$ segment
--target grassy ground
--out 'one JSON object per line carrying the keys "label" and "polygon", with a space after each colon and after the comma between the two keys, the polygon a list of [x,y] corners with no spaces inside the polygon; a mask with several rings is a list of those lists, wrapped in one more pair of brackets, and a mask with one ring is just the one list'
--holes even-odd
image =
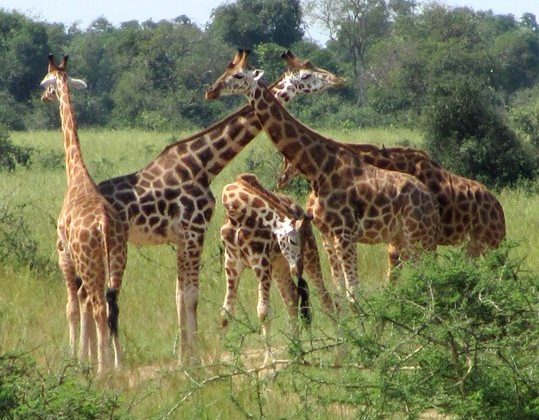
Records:
{"label": "grassy ground", "polygon": [[[288,417],[298,412],[305,401],[298,400],[297,394],[272,385],[260,389],[253,373],[216,380],[201,388],[193,384],[223,373],[223,367],[206,368],[194,378],[169,370],[174,366],[177,337],[177,320],[175,306],[175,257],[172,247],[137,248],[131,245],[120,301],[121,311],[120,319],[121,339],[125,350],[124,359],[125,371],[109,385],[116,390],[136,418],[163,417],[170,411],[170,417],[228,418],[250,413],[255,416]],[[53,370],[61,366],[65,359],[68,334],[64,310],[66,292],[58,270],[46,274],[5,264],[0,270],[0,353],[17,350],[31,353],[41,366]],[[12,174],[0,173],[0,201],[11,208],[24,203],[21,216],[27,223],[41,257],[55,261],[55,223],[65,188],[62,141],[59,131],[45,132],[11,133],[14,143],[34,147],[33,164],[29,169],[19,168]],[[259,351],[263,344],[260,336],[252,331],[259,327],[256,314],[256,283],[251,273],[245,273],[240,288],[238,316],[242,322],[234,323],[225,340],[221,340],[218,316],[225,289],[225,279],[221,264],[221,248],[218,231],[223,219],[222,207],[219,203],[206,238],[201,277],[201,288],[198,310],[200,347],[204,364],[213,364],[236,352],[250,356],[255,366],[260,359]],[[187,134],[149,133],[130,131],[80,131],[84,157],[96,181],[131,172],[144,166],[168,143]],[[509,238],[521,243],[515,252],[524,259],[527,266],[535,270],[539,263],[539,197],[519,190],[505,190],[498,193],[506,213]],[[218,203],[223,186],[241,172],[256,172],[266,186],[273,187],[280,159],[268,140],[262,136],[253,141],[220,175],[212,185]],[[358,131],[326,131],[327,135],[346,141],[368,142],[389,145],[419,143],[417,133],[405,130],[362,130]],[[384,246],[358,246],[359,270],[363,289],[380,288],[386,269]],[[276,346],[285,346],[287,326],[282,304],[274,292],[273,298],[273,340]],[[332,333],[332,324],[321,313],[315,296],[314,341]],[[331,406],[317,408],[316,417],[354,417],[353,407]],[[185,389],[200,389],[184,401]],[[329,278],[326,257],[322,255],[327,282]],[[328,350],[325,362],[330,362],[333,354]]]}

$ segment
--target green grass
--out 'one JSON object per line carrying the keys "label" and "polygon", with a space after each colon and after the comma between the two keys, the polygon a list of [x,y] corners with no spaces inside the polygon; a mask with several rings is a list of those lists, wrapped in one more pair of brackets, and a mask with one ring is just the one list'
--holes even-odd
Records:
{"label": "green grass", "polygon": [[[147,379],[148,373],[174,365],[177,324],[175,301],[175,254],[170,246],[142,248],[131,246],[120,299],[120,326],[124,355],[125,372],[110,385],[120,393],[124,402],[130,405],[132,414],[138,418],[163,416],[179,402],[193,383],[223,371],[223,367],[208,368],[198,374],[198,379],[165,370]],[[65,317],[65,286],[57,270],[51,274],[37,273],[28,268],[2,266],[0,272],[0,354],[15,350],[29,352],[43,368],[59,366],[65,358],[68,340],[67,323]],[[0,199],[9,205],[24,204],[23,215],[37,244],[39,255],[55,261],[55,222],[65,190],[65,170],[59,165],[46,166],[51,157],[64,156],[60,131],[45,132],[19,132],[10,134],[14,142],[36,148],[30,169],[19,168],[13,173],[0,173]],[[281,159],[268,140],[262,136],[253,141],[211,184],[218,205],[206,238],[201,275],[201,288],[198,310],[200,347],[204,364],[215,363],[222,349],[218,316],[225,289],[225,278],[220,259],[219,228],[224,218],[219,192],[240,173],[254,170],[266,186],[273,187]],[[263,400],[263,414],[270,417],[287,417],[299,409],[298,393],[289,392],[284,385],[275,386],[269,380],[261,387],[252,374],[217,380],[200,389],[172,412],[172,417],[235,418],[244,409],[256,417],[261,414],[259,400]],[[152,133],[133,131],[106,131],[80,130],[83,157],[96,181],[134,171],[146,165],[174,137],[180,139],[189,133]],[[509,238],[521,243],[516,251],[528,267],[536,269],[539,262],[539,197],[519,190],[504,190],[498,195],[505,209]],[[238,349],[243,338],[242,351],[262,349],[263,340],[242,324],[258,328],[256,313],[256,282],[252,273],[246,272],[242,279],[238,301],[238,316],[243,322],[233,324],[224,343]],[[418,134],[408,130],[372,130],[326,131],[326,135],[345,141],[369,142],[387,145],[420,143]],[[385,246],[358,246],[361,287],[369,291],[382,286],[386,268]],[[276,346],[285,346],[287,326],[282,304],[274,287],[272,298],[273,315],[272,340]],[[315,296],[313,334],[315,339],[332,333],[331,323],[321,313]],[[317,407],[314,418],[354,417],[354,407]],[[327,261],[320,245],[326,282],[331,287]],[[332,353],[327,351],[326,362],[332,361]],[[340,374],[336,371],[330,374],[336,378]]]}

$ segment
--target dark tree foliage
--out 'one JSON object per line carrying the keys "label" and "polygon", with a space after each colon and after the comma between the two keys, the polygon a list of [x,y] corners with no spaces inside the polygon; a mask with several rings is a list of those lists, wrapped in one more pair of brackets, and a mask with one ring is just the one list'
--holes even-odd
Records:
{"label": "dark tree foliage", "polygon": [[284,47],[288,47],[303,37],[304,31],[302,27],[302,14],[299,0],[275,0],[271,1],[261,0],[238,0],[237,2],[223,5],[215,9],[213,13],[213,20],[210,30],[230,45],[237,47],[252,48],[262,43],[273,43]]}
{"label": "dark tree foliage", "polygon": [[436,85],[432,86],[429,95],[430,99],[427,104],[428,112],[424,116],[426,144],[432,155],[448,168],[462,175],[480,180],[490,185],[504,186],[512,184],[521,179],[530,179],[535,176],[538,167],[537,156],[530,147],[522,143],[500,115],[496,107],[496,97],[483,80],[473,76],[464,74],[451,77],[441,77]]}

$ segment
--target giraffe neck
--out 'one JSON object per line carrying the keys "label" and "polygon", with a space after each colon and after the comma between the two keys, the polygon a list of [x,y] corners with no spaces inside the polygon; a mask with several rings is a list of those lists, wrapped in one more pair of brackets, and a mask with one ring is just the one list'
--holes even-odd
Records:
{"label": "giraffe neck", "polygon": [[[188,160],[187,165],[193,167],[192,174],[193,178],[198,178],[201,183],[208,185],[236,155],[240,153],[262,130],[260,123],[251,106],[247,105],[208,128],[189,137],[174,143],[167,147],[156,159],[158,164],[161,159],[168,160],[171,153],[182,160]],[[280,101],[287,102],[296,95],[279,96],[279,84],[271,86],[271,94],[278,96]]]}
{"label": "giraffe neck", "polygon": [[64,137],[65,161],[66,167],[67,181],[68,185],[78,176],[82,175],[89,177],[85,164],[82,158],[77,128],[77,123],[74,112],[69,89],[67,77],[66,73],[59,73],[57,77],[57,91],[62,129]]}
{"label": "giraffe neck", "polygon": [[291,163],[301,173],[312,183],[320,181],[320,176],[333,170],[336,155],[341,149],[335,142],[320,135],[298,121],[281,105],[264,85],[259,82],[255,82],[249,97],[251,105],[263,129],[277,148]]}

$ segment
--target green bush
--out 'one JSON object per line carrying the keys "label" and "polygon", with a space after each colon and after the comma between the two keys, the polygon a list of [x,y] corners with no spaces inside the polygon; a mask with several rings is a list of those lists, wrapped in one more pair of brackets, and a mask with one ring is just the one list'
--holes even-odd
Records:
{"label": "green bush", "polygon": [[506,124],[496,107],[498,102],[494,93],[481,79],[470,75],[454,75],[451,79],[443,78],[434,84],[429,95],[429,103],[424,113],[424,125],[427,148],[433,157],[449,169],[465,176],[478,179],[490,185],[504,186],[513,184],[520,179],[534,179],[539,167],[537,156],[532,149],[526,146]]}
{"label": "green bush", "polygon": [[4,264],[8,264],[18,268],[25,267],[38,271],[50,273],[56,269],[56,264],[49,259],[39,254],[37,242],[30,227],[24,217],[24,212],[26,205],[11,205],[5,197],[0,197],[0,262]]}
{"label": "green bush", "polygon": [[28,147],[17,146],[10,140],[9,135],[6,130],[0,127],[0,171],[6,171],[10,172],[14,171],[17,165],[28,167],[31,163],[32,148]]}
{"label": "green bush", "polygon": [[107,418],[114,419],[127,418],[127,414],[120,408],[120,401],[118,396],[112,393],[98,390],[93,382],[89,373],[84,374],[80,369],[68,364],[63,365],[60,370],[55,372],[41,372],[33,360],[25,356],[10,354],[2,354],[0,358],[0,418],[7,419],[90,419]]}
{"label": "green bush", "polygon": [[402,269],[397,284],[368,299],[371,315],[392,328],[398,345],[382,352],[376,364],[382,382],[381,395],[398,407],[406,406],[413,412],[419,413],[428,408],[433,408],[466,418],[532,419],[539,415],[539,376],[536,368],[539,333],[537,315],[539,307],[539,276],[520,269],[519,264],[509,257],[509,246],[491,253],[485,259],[471,260],[454,251],[437,258],[427,258],[417,265],[410,264]]}
{"label": "green bush", "polygon": [[527,137],[532,145],[539,148],[539,99],[537,95],[539,94],[539,86],[519,92],[512,101],[510,115],[513,125],[518,132]]}

